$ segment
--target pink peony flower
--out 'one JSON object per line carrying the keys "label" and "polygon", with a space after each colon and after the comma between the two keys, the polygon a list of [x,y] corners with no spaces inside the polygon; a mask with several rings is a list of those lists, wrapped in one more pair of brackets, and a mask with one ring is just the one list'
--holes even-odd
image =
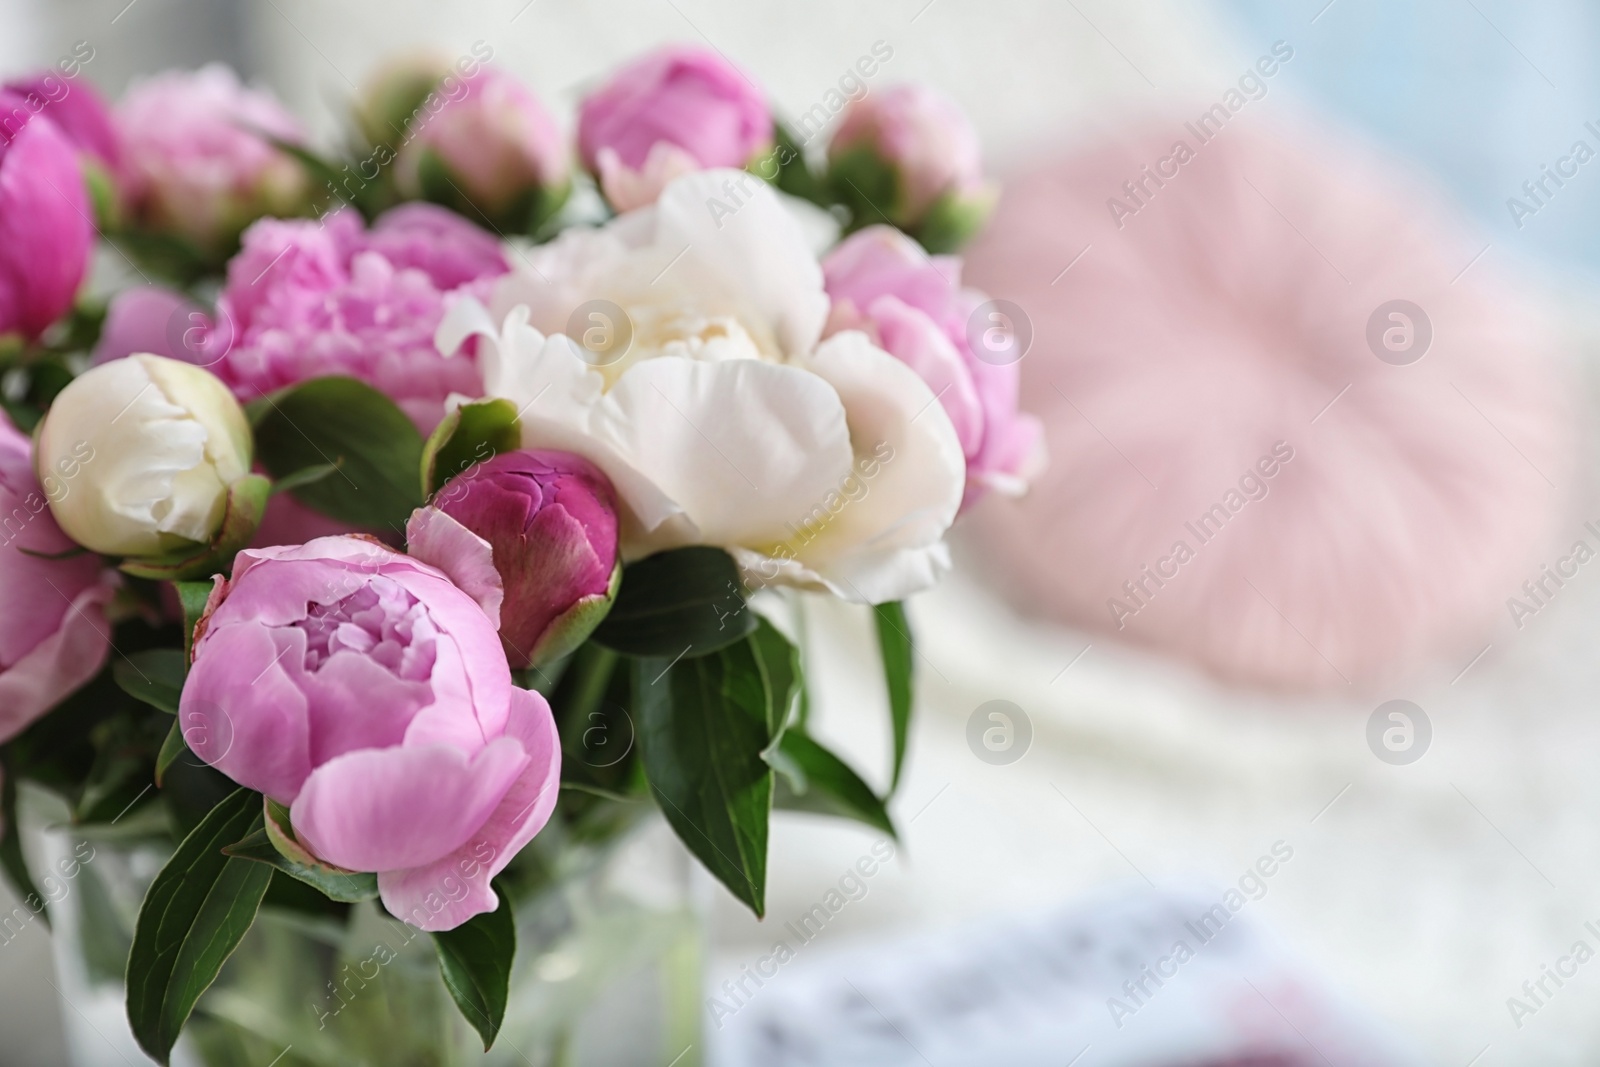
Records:
{"label": "pink peony flower", "polygon": [[55,523],[47,504],[85,489],[74,481],[84,465],[94,462],[93,450],[84,444],[56,470],[45,471],[42,486],[30,464],[30,440],[0,415],[0,602],[6,606],[0,613],[0,742],[11,738],[100,671],[110,651],[110,628],[103,611],[115,589],[115,577],[97,556],[86,553],[50,559],[77,548]]}
{"label": "pink peony flower", "polygon": [[[836,190],[848,201],[868,195],[865,190],[874,190],[872,205],[859,205],[858,215],[869,220],[885,214],[895,225],[917,234],[940,252],[959,248],[985,218],[994,199],[982,173],[981,151],[976,132],[960,107],[938,91],[921,84],[892,85],[855,101],[846,112],[829,145],[828,156]],[[863,163],[887,171],[885,182],[858,172]],[[887,185],[887,197],[875,191]]]}
{"label": "pink peony flower", "polygon": [[1018,411],[1019,364],[990,362],[975,355],[969,338],[974,314],[986,300],[981,293],[960,288],[960,257],[926,255],[912,240],[889,226],[873,226],[854,234],[829,253],[823,263],[825,285],[832,302],[828,333],[849,329],[863,329],[878,345],[912,367],[938,397],[951,420],[967,460],[967,487],[962,506],[966,510],[990,488],[1014,495],[1021,493],[1043,462],[1041,426],[1035,417]]}
{"label": "pink peony flower", "polygon": [[434,497],[432,508],[418,509],[407,529],[410,551],[424,560],[456,553],[466,531],[488,545],[505,594],[500,611],[500,633],[512,665],[519,667],[549,663],[577,647],[604,617],[614,597],[618,565],[618,524],[614,491],[607,477],[581,456],[555,451],[519,451],[502,454],[471,467],[446,483]]}
{"label": "pink peony flower", "polygon": [[419,116],[411,129],[411,139],[401,150],[395,167],[403,193],[447,205],[464,215],[508,232],[531,233],[563,203],[570,187],[568,152],[562,133],[551,114],[526,85],[494,68],[485,68],[461,83],[461,96],[446,100],[437,112]]}
{"label": "pink peony flower", "polygon": [[244,87],[228,67],[213,63],[195,72],[167,71],[134,84],[119,103],[114,115],[123,144],[132,219],[142,229],[177,234],[208,254],[224,253],[244,227],[259,216],[300,214],[308,203],[309,181],[301,164],[269,143],[268,137],[298,143],[306,135],[297,120],[268,92]]}
{"label": "pink peony flower", "polygon": [[599,176],[604,193],[619,212],[653,203],[670,179],[693,170],[744,166],[773,143],[774,127],[768,103],[747,77],[714,51],[696,46],[673,45],[648,53],[618,71],[607,84],[580,105],[578,139],[584,165]]}
{"label": "pink peony flower", "polygon": [[215,320],[174,293],[132,288],[113,299],[94,359],[98,362],[136,352],[151,352],[206,365],[246,401],[313,377],[343,374],[360,378],[391,397],[425,432],[440,421],[448,394],[481,395],[481,381],[472,360],[442,357],[432,339],[451,294],[506,272],[506,263],[494,238],[440,207],[409,203],[384,215],[367,231],[355,212],[342,210],[321,221],[262,219],[245,232],[242,250],[231,262]]}
{"label": "pink peony flower", "polygon": [[31,341],[70,309],[86,271],[94,232],[85,184],[72,143],[52,121],[32,109],[22,97],[0,89],[0,337],[14,332]]}
{"label": "pink peony flower", "polygon": [[391,912],[425,930],[447,930],[499,905],[489,881],[545,826],[557,799],[561,756],[554,720],[542,696],[513,686],[492,615],[436,569],[364,538],[328,536],[300,546],[242,550],[231,581],[218,578],[195,642],[194,661],[182,694],[179,713],[196,754],[241,784],[288,806],[296,836],[317,858],[344,869],[377,872],[382,902]]}

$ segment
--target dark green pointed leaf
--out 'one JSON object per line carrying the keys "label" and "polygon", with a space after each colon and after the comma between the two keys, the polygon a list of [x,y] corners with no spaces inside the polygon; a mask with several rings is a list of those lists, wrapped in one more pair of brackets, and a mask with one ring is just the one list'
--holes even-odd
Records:
{"label": "dark green pointed leaf", "polygon": [[462,1014],[480,1035],[486,1052],[491,1047],[503,1022],[508,999],[510,977],[515,948],[515,927],[508,892],[497,886],[500,903],[496,911],[479,915],[454,929],[433,934],[443,979]]}
{"label": "dark green pointed leaf", "polygon": [[715,547],[693,546],[657,553],[625,567],[621,587],[608,614],[592,634],[593,641],[629,656],[698,657],[729,646],[749,635],[756,627],[756,616],[747,606],[737,566],[727,553]]}
{"label": "dark green pointed leaf", "polygon": [[794,714],[801,683],[801,669],[798,649],[766,619],[756,614],[757,625],[748,640],[768,688],[770,697],[767,707],[770,748],[780,739]]}
{"label": "dark green pointed leaf", "polygon": [[883,831],[893,837],[897,836],[884,803],[856,773],[836,755],[797,729],[785,731],[776,749],[767,755],[768,762],[778,771],[774,806],[781,809],[851,818]]}
{"label": "dark green pointed leaf", "polygon": [[463,405],[447,414],[425,443],[421,463],[423,495],[431,496],[453,477],[475,464],[500,453],[519,449],[521,442],[521,430],[515,406],[505,399],[490,399]]}
{"label": "dark green pointed leaf", "polygon": [[143,702],[169,714],[177,714],[179,698],[186,673],[184,653],[176,649],[151,649],[132,653],[115,661],[112,666],[113,679],[123,691]]}
{"label": "dark green pointed leaf", "polygon": [[163,786],[167,771],[177,759],[189,750],[178,719],[174,719],[158,754],[155,768],[154,779],[158,788]]}
{"label": "dark green pointed leaf", "polygon": [[774,775],[761,754],[771,746],[794,695],[793,651],[775,630],[762,630],[759,637],[751,637],[707,655],[673,661],[665,657],[642,659],[635,663],[634,688],[641,757],[651,790],[676,833],[704,865],[759,916],[763,914],[769,821]]}
{"label": "dark green pointed leaf", "polygon": [[371,529],[399,532],[422,499],[417,477],[424,443],[413,422],[386,396],[362,382],[346,377],[315,378],[253,402],[248,409],[254,428],[258,459],[274,478],[286,478],[311,466],[337,464],[334,475],[297,487],[292,494],[304,504],[330,517]]}
{"label": "dark green pointed leaf", "polygon": [[223,854],[222,848],[250,834],[261,821],[261,797],[248,790],[238,789],[216,806],[178,847],[147,893],[138,917],[126,975],[128,1017],[133,1033],[146,1054],[165,1065],[181,1030],[197,1002],[250,927],[273,875],[271,866]]}
{"label": "dark green pointed leaf", "polygon": [[893,794],[901,775],[907,744],[913,697],[913,661],[914,649],[910,626],[902,606],[898,601],[875,605],[874,612],[880,649],[884,666],[893,730],[893,768],[889,793]]}

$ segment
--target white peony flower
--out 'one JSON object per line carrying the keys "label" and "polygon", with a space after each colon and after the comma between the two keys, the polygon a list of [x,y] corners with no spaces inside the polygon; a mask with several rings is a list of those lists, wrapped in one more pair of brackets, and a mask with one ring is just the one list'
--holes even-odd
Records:
{"label": "white peony flower", "polygon": [[[936,396],[914,371],[854,331],[819,342],[828,311],[821,270],[797,223],[770,188],[745,172],[712,169],[671,181],[656,204],[624,215],[599,229],[572,230],[527,253],[526,266],[497,281],[489,308],[465,299],[450,310],[436,335],[441,351],[453,352],[475,335],[487,392],[520,408],[524,446],[561,449],[585,455],[612,478],[623,506],[623,549],[627,559],[693,543],[727,548],[755,587],[773,583],[826,589],[849,600],[875,603],[902,598],[932,585],[950,564],[943,538],[961,503],[966,465],[955,431]],[[592,329],[631,332],[631,343],[600,360],[563,335]],[[607,322],[612,304],[627,314],[621,322]]]}
{"label": "white peony flower", "polygon": [[99,553],[134,556],[151,555],[211,540],[223,520],[229,486],[250,470],[251,434],[243,412],[227,387],[207,370],[183,362],[144,353],[91,368],[67,385],[54,400],[37,436],[34,459],[38,471],[51,471],[75,455],[80,461],[87,445],[93,458],[82,463],[73,491],[49,502],[57,523],[76,542]]}

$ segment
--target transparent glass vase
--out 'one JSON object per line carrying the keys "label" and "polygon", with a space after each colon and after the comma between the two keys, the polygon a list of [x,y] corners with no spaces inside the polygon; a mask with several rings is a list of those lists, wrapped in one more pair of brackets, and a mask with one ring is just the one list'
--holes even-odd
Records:
{"label": "transparent glass vase", "polygon": [[[248,935],[196,1009],[172,1058],[175,1067],[442,1067],[518,1065],[525,1067],[692,1067],[702,1062],[698,1002],[702,976],[702,924],[691,896],[690,859],[657,815],[634,819],[613,833],[580,841],[543,834],[498,884],[513,897],[517,950],[505,1023],[488,1053],[444,989],[430,937],[385,915],[375,901],[353,906],[342,916],[316,898],[295,899],[297,883],[273,891]],[[73,1067],[146,1063],[126,1027],[122,971],[139,903],[166,856],[154,835],[124,826],[115,834],[88,837],[94,858],[79,865],[69,892],[51,906],[60,989]],[[85,835],[76,829],[52,829],[32,834],[36,861],[50,866],[69,854],[85,855]]]}

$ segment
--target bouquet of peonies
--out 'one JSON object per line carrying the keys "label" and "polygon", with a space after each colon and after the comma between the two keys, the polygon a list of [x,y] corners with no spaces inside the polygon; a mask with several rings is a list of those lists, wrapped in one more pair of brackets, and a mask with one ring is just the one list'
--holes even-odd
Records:
{"label": "bouquet of peonies", "polygon": [[[761,915],[773,807],[853,817],[892,835],[886,796],[810,735],[796,590],[830,594],[876,612],[899,780],[912,702],[912,641],[899,601],[932,585],[949,566],[944,536],[962,510],[988,491],[1019,492],[1040,460],[1039,426],[1017,412],[1017,346],[1004,316],[960,284],[956,250],[991,204],[970,127],[945,99],[919,87],[885,88],[852,101],[823,156],[776,122],[759,89],[712,51],[674,46],[633,61],[580,106],[577,174],[556,121],[478,45],[456,63],[410,60],[383,67],[354,107],[348,148],[320,154],[278,102],[217,66],[138,82],[113,110],[66,68],[0,87],[0,527],[0,727],[5,871],[32,909],[46,911],[18,839],[17,785],[25,781],[63,798],[76,828],[137,824],[166,843],[126,950],[127,1017],[142,1048],[165,1063],[184,1024],[266,904],[343,922],[362,902],[433,937],[444,986],[488,1047],[506,1010],[515,902],[538,884],[550,850],[608,837],[656,806],[686,847],[734,895]],[[141,282],[105,296],[82,295],[96,251]]]}

